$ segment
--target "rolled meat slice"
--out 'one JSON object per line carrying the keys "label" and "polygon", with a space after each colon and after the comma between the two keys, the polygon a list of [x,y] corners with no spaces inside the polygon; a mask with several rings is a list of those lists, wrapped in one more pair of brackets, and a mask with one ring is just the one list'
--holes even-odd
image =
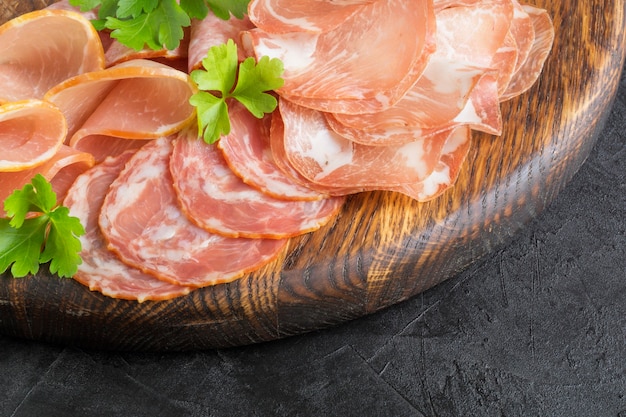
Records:
{"label": "rolled meat slice", "polygon": [[79,13],[63,10],[47,10],[43,9],[25,14],[11,20],[0,26],[0,103],[30,99],[41,99],[48,90],[62,81],[80,74],[104,69],[104,51],[98,34],[89,20]]}
{"label": "rolled meat slice", "polygon": [[[12,172],[0,172],[0,201],[4,201],[14,190],[20,189],[29,182],[37,174],[41,174],[51,183],[53,190],[56,194],[58,203],[62,202],[68,189],[77,176],[93,166],[94,160],[93,155],[79,151],[63,144],[58,151],[53,157],[42,164],[32,168],[20,171]],[[0,217],[7,216],[2,207],[0,207]]]}
{"label": "rolled meat slice", "polygon": [[223,157],[221,151],[214,146],[206,144],[193,133],[189,135],[180,135],[175,142],[174,148],[170,161],[170,168],[178,198],[183,210],[192,221],[207,230],[224,236],[237,237],[283,239],[317,230],[335,216],[342,206],[345,198],[337,197],[311,201],[293,201],[276,199],[246,184],[232,172]]}
{"label": "rolled meat slice", "polygon": [[169,161],[173,146],[170,138],[161,138],[147,144],[137,152],[111,186],[102,206],[99,223],[109,248],[116,252],[122,261],[174,284],[196,287],[200,287],[232,281],[251,271],[258,269],[275,258],[286,245],[287,239],[262,239],[228,238],[207,231],[194,225],[179,208],[169,169]]}
{"label": "rolled meat slice", "polygon": [[134,300],[141,302],[148,300],[164,300],[188,294],[192,288],[173,284],[159,280],[155,276],[147,274],[120,261],[118,257],[106,247],[106,243],[98,224],[98,215],[103,201],[111,183],[115,180],[133,153],[129,151],[107,159],[78,177],[65,198],[64,205],[69,208],[71,215],[79,218],[86,232],[80,239],[82,248],[79,254],[82,260],[77,272],[73,278],[93,291],[97,291],[112,298]]}
{"label": "rolled meat slice", "polygon": [[274,198],[290,200],[318,200],[328,196],[300,184],[282,171],[277,165],[273,157],[270,142],[270,130],[271,116],[267,116],[263,119],[257,119],[241,104],[234,102],[230,107],[229,114],[231,125],[231,131],[217,142],[217,146],[221,151],[231,170],[247,184]]}
{"label": "rolled meat slice", "polygon": [[435,18],[431,0],[391,0],[387,1],[376,1],[363,7],[335,29],[323,33],[293,32],[282,34],[274,34],[255,29],[244,33],[241,38],[246,48],[252,51],[257,58],[264,56],[281,59],[284,64],[284,86],[277,90],[280,95],[295,103],[322,111],[355,114],[375,112],[388,108],[398,101],[421,75],[435,47]]}
{"label": "rolled meat slice", "polygon": [[197,90],[187,74],[166,65],[147,60],[131,60],[101,71],[88,73],[69,79],[53,88],[44,97],[58,106],[63,112],[68,122],[69,144],[77,149],[91,153],[97,161],[131,148],[135,149],[143,145],[147,139],[153,139],[172,134],[193,123],[196,114],[195,109],[189,102],[191,95]]}
{"label": "rolled meat slice", "polygon": [[0,172],[10,172],[19,171],[35,167],[52,158],[57,152],[65,139],[67,131],[67,123],[62,113],[55,105],[39,100],[32,99],[8,103],[0,106],[0,148],[2,152],[0,156]]}
{"label": "rolled meat slice", "polygon": [[250,19],[255,26],[270,33],[282,33],[303,31],[318,33],[330,31],[338,26],[361,9],[363,5],[372,3],[376,0],[335,0],[331,1],[307,0],[253,0],[249,3],[248,12]]}

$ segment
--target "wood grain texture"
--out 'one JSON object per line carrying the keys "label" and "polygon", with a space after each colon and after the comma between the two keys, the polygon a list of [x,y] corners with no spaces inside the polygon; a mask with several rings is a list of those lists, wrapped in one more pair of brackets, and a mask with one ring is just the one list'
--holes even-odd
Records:
{"label": "wood grain texture", "polygon": [[[292,240],[277,261],[233,283],[206,288],[172,301],[139,303],[112,299],[88,290],[72,280],[60,280],[44,272],[35,277],[12,279],[6,274],[0,278],[0,332],[13,336],[78,346],[123,350],[188,350],[242,345],[275,339],[339,324],[401,302],[459,273],[481,257],[508,242],[515,232],[535,218],[559,193],[583,163],[596,141],[614,97],[624,61],[625,0],[588,0],[580,3],[563,0],[538,0],[533,3],[550,11],[556,30],[555,45],[540,79],[531,91],[502,105],[504,130],[500,137],[475,133],[470,154],[455,187],[430,203],[417,203],[401,195],[387,192],[362,193],[351,197],[336,220],[319,231]],[[1,1],[3,17],[40,6],[35,2]]]}

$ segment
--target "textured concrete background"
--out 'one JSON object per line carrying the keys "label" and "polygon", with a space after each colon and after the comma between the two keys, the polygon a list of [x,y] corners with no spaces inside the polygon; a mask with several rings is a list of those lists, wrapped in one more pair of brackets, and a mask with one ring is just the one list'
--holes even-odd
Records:
{"label": "textured concrete background", "polygon": [[606,126],[591,156],[559,198],[534,222],[517,235],[513,242],[457,277],[413,299],[379,313],[333,329],[269,343],[235,349],[177,354],[110,353],[47,345],[0,336],[0,416],[295,416],[603,416],[626,417],[626,79],[622,79],[619,94]]}

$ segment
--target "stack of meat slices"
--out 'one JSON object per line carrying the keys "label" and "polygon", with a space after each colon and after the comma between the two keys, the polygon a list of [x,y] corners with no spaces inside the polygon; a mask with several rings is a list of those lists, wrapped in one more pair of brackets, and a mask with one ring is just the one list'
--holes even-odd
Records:
{"label": "stack of meat slices", "polygon": [[545,11],[510,0],[406,0],[333,2],[325,5],[323,13],[311,13],[319,3],[311,1],[252,0],[249,19],[256,28],[243,33],[242,42],[248,52],[258,58],[265,56],[280,58],[285,64],[285,84],[279,91],[280,105],[272,126],[272,149],[277,160],[301,183],[333,195],[369,190],[389,190],[404,193],[420,202],[436,198],[454,183],[470,146],[470,129],[497,135],[501,133],[500,103],[528,90],[537,79],[552,45],[554,34],[551,20]]}
{"label": "stack of meat slices", "polygon": [[[130,151],[111,157],[79,177],[70,189],[64,205],[86,226],[87,234],[81,238],[83,262],[75,278],[90,288],[112,297],[138,300],[165,299],[188,293],[192,289],[234,280],[274,259],[285,246],[287,238],[317,229],[334,217],[341,208],[344,198],[306,195],[303,199],[294,199],[300,188],[284,181],[275,188],[290,194],[292,199],[277,199],[247,184],[230,169],[221,151],[200,141],[195,130],[187,129],[175,135],[151,141],[136,151]],[[270,141],[263,137],[263,122],[242,111],[231,116],[238,127],[228,136],[243,137],[250,136],[255,141]],[[262,167],[272,175],[270,163]]]}
{"label": "stack of meat slices", "polygon": [[[357,0],[325,2],[314,0],[251,0],[246,19],[223,21],[212,16],[193,22],[186,39],[176,51],[132,51],[91,27],[88,18],[63,0],[46,10],[26,15],[0,27],[0,56],[11,55],[16,64],[0,67],[0,143],[15,144],[15,137],[28,137],[8,162],[0,161],[0,178],[0,194],[22,186],[37,172],[59,170],[55,160],[83,161],[59,177],[59,196],[86,228],[77,281],[108,296],[139,301],[169,299],[201,287],[231,281],[276,259],[290,237],[316,230],[337,216],[348,194],[370,190],[402,192],[421,202],[434,198],[453,185],[470,146],[471,129],[498,135],[501,131],[500,103],[528,90],[539,76],[554,39],[552,24],[545,11],[510,0]],[[276,92],[280,106],[271,114],[258,120],[236,102],[228,102],[232,131],[213,147],[201,141],[194,126],[195,112],[188,99],[197,90],[187,73],[197,68],[209,48],[232,38],[239,45],[241,61],[248,56],[280,58],[285,65],[284,86]],[[29,35],[60,24],[66,28],[40,43],[29,59]],[[66,49],[68,68],[58,71],[58,59],[43,59]]]}

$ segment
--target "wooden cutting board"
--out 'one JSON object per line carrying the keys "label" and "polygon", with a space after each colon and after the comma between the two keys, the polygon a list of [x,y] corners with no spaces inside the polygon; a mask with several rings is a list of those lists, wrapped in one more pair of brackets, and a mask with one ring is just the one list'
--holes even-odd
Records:
{"label": "wooden cutting board", "polygon": [[[498,137],[475,133],[470,154],[455,187],[433,202],[419,204],[401,195],[387,192],[362,193],[351,197],[336,220],[319,231],[291,240],[287,249],[277,261],[235,282],[198,290],[187,296],[169,301],[136,303],[104,297],[71,280],[61,280],[45,272],[23,279],[13,279],[6,274],[0,277],[0,333],[23,338],[101,349],[169,351],[235,346],[271,340],[336,325],[401,302],[459,273],[484,255],[507,243],[516,231],[531,221],[551,202],[584,162],[595,142],[611,106],[624,62],[625,0],[537,0],[532,4],[547,9],[553,18],[556,32],[555,45],[540,79],[529,92],[502,105],[504,132]],[[53,1],[22,1],[0,0],[0,23],[17,14],[45,6]]]}

